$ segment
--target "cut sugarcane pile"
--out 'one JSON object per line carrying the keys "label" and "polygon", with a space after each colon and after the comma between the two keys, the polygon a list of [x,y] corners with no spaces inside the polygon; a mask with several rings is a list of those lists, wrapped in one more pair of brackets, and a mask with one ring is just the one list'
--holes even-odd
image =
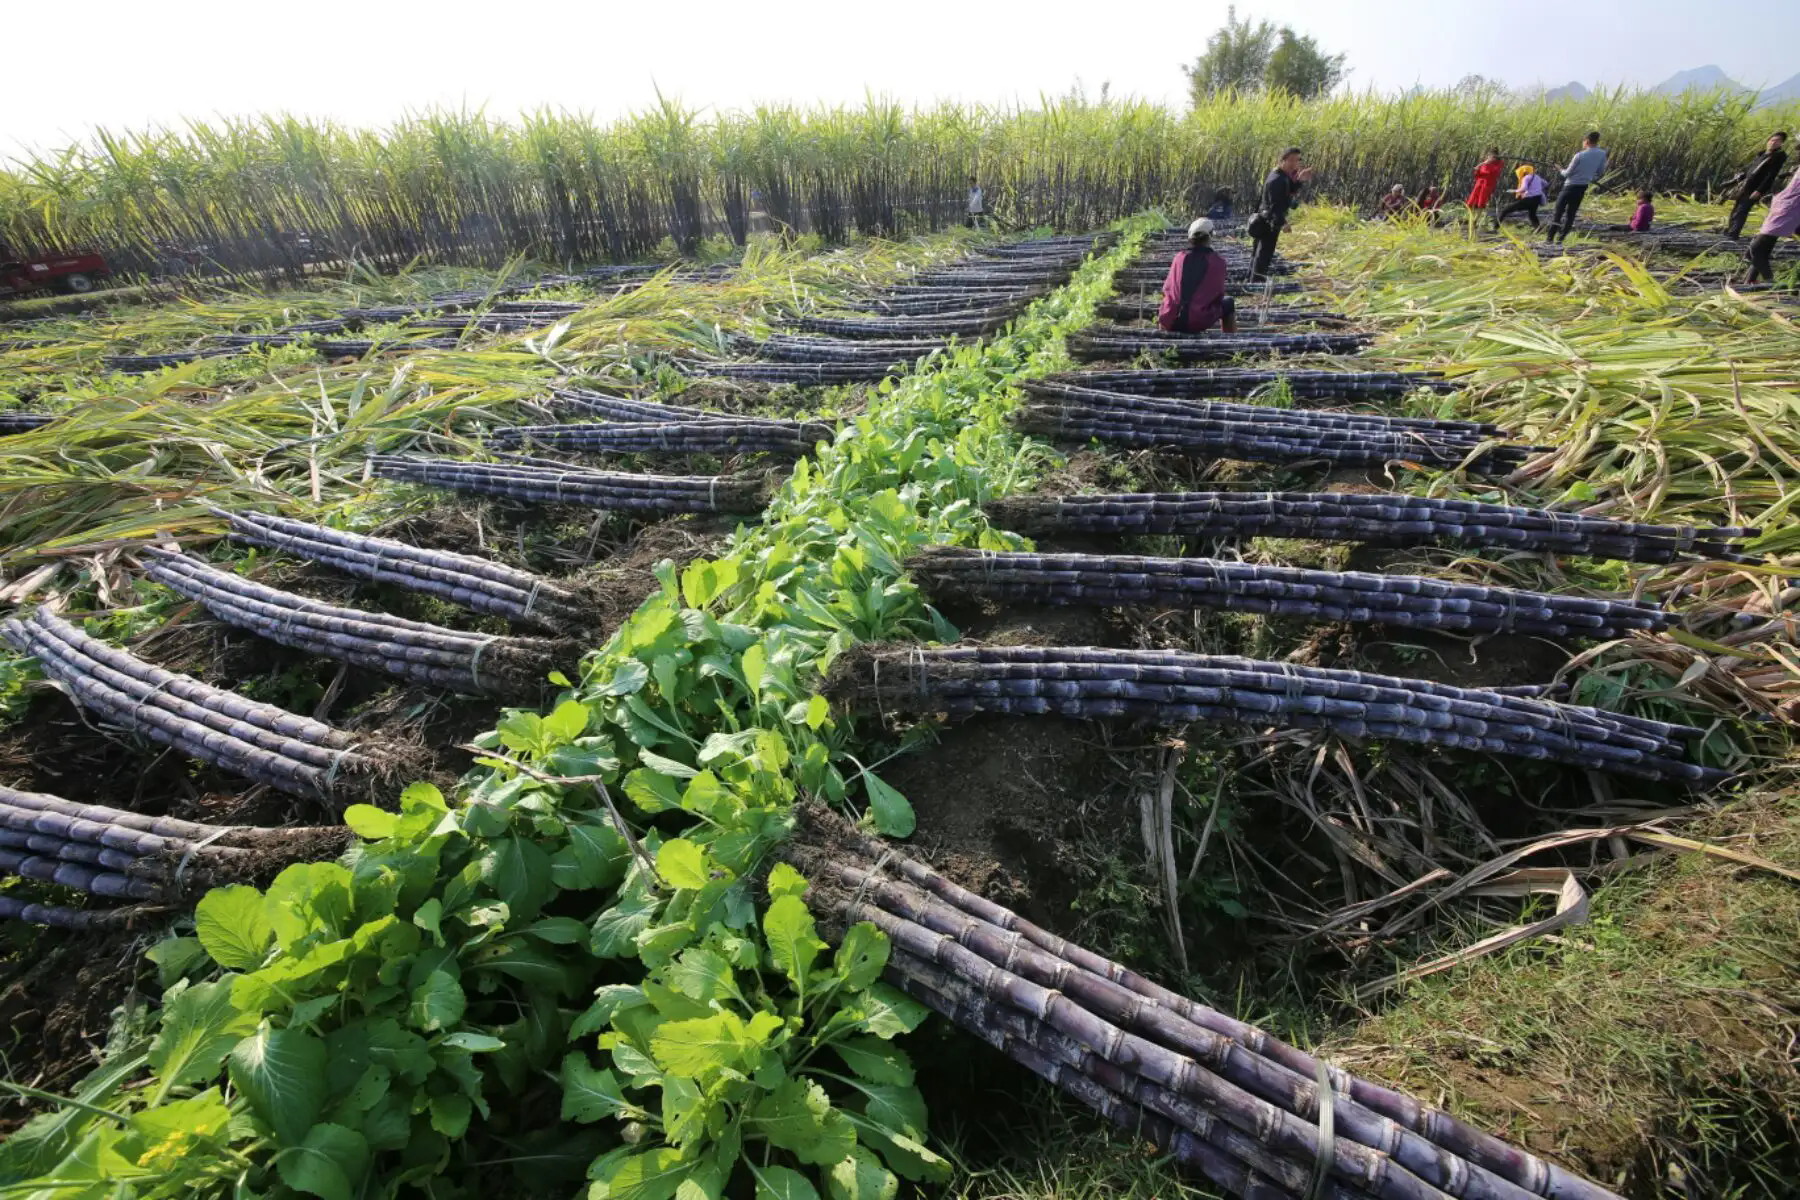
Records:
{"label": "cut sugarcane pile", "polygon": [[[1322,309],[1298,308],[1272,308],[1264,312],[1245,306],[1238,309],[1237,318],[1240,328],[1248,327],[1314,325],[1329,327],[1347,325],[1351,320],[1344,314]],[[1159,313],[1162,299],[1159,293],[1151,296],[1103,302],[1097,307],[1097,315],[1103,319],[1122,322],[1153,321]]]}
{"label": "cut sugarcane pile", "polygon": [[[885,978],[954,1023],[1233,1194],[1266,1200],[1320,1197],[1442,1200],[1447,1195],[1483,1200],[1619,1200],[1613,1193],[1398,1092],[1327,1065],[1244,1022],[1188,999],[1023,920],[817,807],[801,808],[799,835],[777,852],[813,881],[806,898],[830,934],[869,921],[889,938]],[[1320,1132],[1328,1108],[1331,1137]]]}
{"label": "cut sugarcane pile", "polygon": [[1703,736],[1700,729],[1528,697],[1390,676],[1181,652],[1113,650],[1085,647],[979,647],[936,649],[867,647],[850,651],[834,669],[833,694],[849,704],[882,712],[1051,714],[1079,718],[1132,718],[1181,727],[1196,722],[1325,729],[1349,737],[1369,737],[1566,764],[1643,778],[1709,786],[1729,777],[1726,772],[1686,761],[1683,742]]}
{"label": "cut sugarcane pile", "polygon": [[511,426],[496,427],[491,436],[493,444],[506,448],[534,446],[587,453],[677,455],[724,455],[757,452],[796,456],[833,437],[836,431],[826,423],[757,418],[713,419],[666,422],[588,423]]}
{"label": "cut sugarcane pile", "polygon": [[948,344],[944,339],[847,340],[776,335],[760,341],[743,337],[735,338],[735,347],[740,353],[754,354],[768,361],[794,363],[843,363],[895,367],[909,365],[924,357],[947,348]]}
{"label": "cut sugarcane pile", "polygon": [[847,362],[790,363],[786,362],[714,362],[684,361],[675,365],[689,375],[736,380],[745,382],[810,386],[831,386],[875,381],[897,372],[900,368],[894,365]]}
{"label": "cut sugarcane pile", "polygon": [[54,414],[14,411],[0,412],[0,436],[26,433],[43,427],[51,423],[55,418]]}
{"label": "cut sugarcane pile", "polygon": [[1263,356],[1279,354],[1354,354],[1373,342],[1371,334],[1342,332],[1257,333],[1226,334],[1222,332],[1178,333],[1143,327],[1100,325],[1069,335],[1068,352],[1079,361],[1124,361],[1142,354],[1175,358],[1182,362],[1217,360],[1241,356]]}
{"label": "cut sugarcane pile", "polygon": [[1041,383],[1170,398],[1246,397],[1283,384],[1295,399],[1368,399],[1403,396],[1422,388],[1448,392],[1456,386],[1432,372],[1381,372],[1314,369],[1179,368],[1155,370],[1078,371],[1045,376]]}
{"label": "cut sugarcane pile", "polygon": [[121,909],[81,909],[23,901],[14,896],[0,895],[0,917],[81,930],[115,927],[189,898],[219,882],[247,878],[280,863],[330,853],[350,839],[345,827],[275,828],[221,826],[147,815],[0,786],[0,870],[100,897],[137,901],[140,905]]}
{"label": "cut sugarcane pile", "polygon": [[425,350],[454,350],[460,345],[459,338],[426,338],[421,339],[394,341],[380,341],[364,339],[330,340],[320,340],[314,344],[318,352],[328,358],[361,358],[377,351],[382,353],[401,352],[413,352]]}
{"label": "cut sugarcane pile", "polygon": [[1020,309],[1050,292],[1049,288],[1008,288],[1003,286],[956,288],[907,285],[890,288],[867,296],[855,303],[855,309],[885,316],[919,316],[935,314],[952,314],[973,309],[978,310],[1001,305],[1014,305]]}
{"label": "cut sugarcane pile", "polygon": [[802,317],[792,320],[793,327],[804,332],[859,339],[892,339],[967,337],[979,336],[994,332],[1012,320],[1024,306],[1025,301],[1015,301],[930,315],[882,317]]}
{"label": "cut sugarcane pile", "polygon": [[572,387],[555,387],[550,389],[551,407],[567,408],[615,422],[636,423],[731,422],[741,419],[703,409],[665,404]]}
{"label": "cut sugarcane pile", "polygon": [[1657,607],[1619,599],[1565,595],[1455,583],[1414,575],[1339,572],[1207,559],[985,551],[938,546],[916,555],[905,564],[934,599],[974,599],[1035,604],[1212,608],[1319,620],[1360,622],[1470,634],[1516,633],[1552,637],[1617,638],[1634,631],[1661,631],[1673,623],[1672,615]]}
{"label": "cut sugarcane pile", "polygon": [[63,685],[77,704],[104,721],[231,772],[295,795],[324,800],[356,789],[375,770],[376,760],[356,749],[350,735],[325,724],[162,669],[89,636],[40,607],[29,619],[12,618],[0,625],[0,635],[18,651],[37,657],[46,675]]}
{"label": "cut sugarcane pile", "polygon": [[1579,514],[1460,500],[1391,494],[1236,492],[1176,492],[1015,498],[994,500],[985,507],[994,524],[1028,534],[1109,533],[1121,535],[1174,534],[1208,537],[1283,537],[1401,546],[1432,545],[1489,546],[1647,563],[1693,561],[1760,562],[1761,557],[1743,553],[1737,541],[1759,535],[1758,529],[1739,527],[1697,528],[1622,522]]}
{"label": "cut sugarcane pile", "polygon": [[440,458],[376,455],[368,460],[375,475],[392,480],[535,503],[564,503],[624,511],[670,513],[744,513],[760,511],[764,500],[761,480],[728,476],[672,476],[599,471],[537,462],[478,463]]}
{"label": "cut sugarcane pile", "polygon": [[541,691],[552,668],[571,666],[580,656],[579,643],[465,632],[376,612],[331,605],[256,583],[182,554],[147,548],[148,576],[200,604],[219,619],[286,646],[411,681],[448,688],[458,692],[529,697]]}
{"label": "cut sugarcane pile", "polygon": [[210,358],[229,356],[238,353],[238,348],[231,346],[216,346],[157,354],[131,355],[111,355],[102,357],[101,364],[104,369],[124,373],[145,373]]}
{"label": "cut sugarcane pile", "polygon": [[1102,391],[1033,380],[1025,385],[1030,399],[1015,419],[1021,429],[1058,439],[1093,439],[1121,445],[1164,448],[1186,454],[1281,463],[1319,461],[1348,466],[1378,466],[1397,459],[1447,467],[1466,463],[1470,471],[1492,474],[1515,470],[1534,451],[1532,447],[1492,444],[1500,434],[1494,427],[1473,423],[1267,407],[1216,401],[1178,400]]}
{"label": "cut sugarcane pile", "polygon": [[544,578],[480,558],[413,546],[404,542],[360,535],[264,514],[220,512],[230,523],[230,535],[236,540],[293,555],[370,582],[394,585],[454,603],[472,611],[496,615],[541,629],[565,630],[584,623],[575,594]]}

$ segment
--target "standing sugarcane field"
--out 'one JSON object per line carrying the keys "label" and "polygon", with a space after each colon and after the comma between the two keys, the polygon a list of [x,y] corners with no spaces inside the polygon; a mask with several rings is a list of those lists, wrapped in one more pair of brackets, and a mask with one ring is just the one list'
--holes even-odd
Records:
{"label": "standing sugarcane field", "polygon": [[[236,42],[202,28],[95,30],[97,54],[141,36],[196,60],[101,60],[22,88],[58,111],[0,115],[0,1196],[7,1200],[1735,1200],[1800,1195],[1800,80],[1746,87],[1716,68],[1684,69],[1716,39],[1736,78],[1800,67],[1800,14],[1717,31],[1659,2],[1569,14],[1571,49],[1529,12],[1423,12],[1361,32],[1347,5],[1155,8],[1096,32],[1048,13],[721,13],[685,62],[675,39],[535,42],[454,19],[384,79],[336,60],[316,29],[232,9]],[[1530,83],[1566,59],[1628,82]]]}

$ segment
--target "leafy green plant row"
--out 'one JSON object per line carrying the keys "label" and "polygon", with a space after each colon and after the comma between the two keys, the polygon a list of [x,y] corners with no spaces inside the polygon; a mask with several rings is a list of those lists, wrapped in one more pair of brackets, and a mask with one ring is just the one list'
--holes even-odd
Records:
{"label": "leafy green plant row", "polygon": [[1019,379],[1064,366],[1063,332],[1084,325],[1149,222],[1138,220],[1118,248],[1020,318],[1008,336],[949,354],[933,369],[881,386],[867,413],[791,477],[758,527],[740,531],[723,557],[659,571],[661,587],[584,666],[549,713],[511,711],[479,742],[487,752],[452,804],[429,784],[406,789],[397,813],[356,805],[345,816],[364,841],[340,862],[291,866],[265,891],[239,886],[211,892],[198,906],[194,936],[167,938],[152,951],[167,990],[154,1026],[124,1037],[80,1092],[0,1145],[0,1189],[27,1197],[311,1194],[329,1200],[391,1196],[412,1185],[444,1198],[506,1185],[509,1172],[534,1193],[587,1180],[591,1200],[716,1200],[729,1185],[775,1200],[887,1200],[901,1179],[942,1179],[948,1163],[929,1149],[927,1112],[895,1037],[918,1026],[926,1011],[880,981],[887,940],[870,926],[849,928],[829,956],[791,868],[761,869],[803,795],[857,808],[881,832],[903,837],[914,825],[906,800],[855,757],[855,730],[833,719],[815,686],[836,655],[861,639],[949,635],[901,574],[900,561],[925,544],[1011,545],[984,525],[976,502],[1025,484],[1040,459],[1004,424]]}

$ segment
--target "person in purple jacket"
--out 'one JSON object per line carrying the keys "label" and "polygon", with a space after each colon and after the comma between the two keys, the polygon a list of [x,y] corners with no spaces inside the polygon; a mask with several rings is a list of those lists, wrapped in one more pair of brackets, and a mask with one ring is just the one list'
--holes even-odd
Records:
{"label": "person in purple jacket", "polygon": [[1760,281],[1773,282],[1772,256],[1774,248],[1782,237],[1800,234],[1800,170],[1796,172],[1784,189],[1773,197],[1769,214],[1762,224],[1758,236],[1752,239],[1747,251],[1751,266],[1748,282]]}
{"label": "person in purple jacket", "polygon": [[1202,216],[1189,225],[1190,246],[1175,256],[1164,282],[1162,302],[1157,317],[1158,327],[1169,332],[1200,333],[1219,323],[1225,333],[1236,333],[1235,300],[1226,294],[1227,266],[1225,259],[1211,248],[1212,221]]}

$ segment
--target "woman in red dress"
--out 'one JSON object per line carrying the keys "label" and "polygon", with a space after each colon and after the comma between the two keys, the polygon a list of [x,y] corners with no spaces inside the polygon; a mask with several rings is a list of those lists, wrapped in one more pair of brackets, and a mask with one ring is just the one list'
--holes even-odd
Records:
{"label": "woman in red dress", "polygon": [[1504,169],[1504,161],[1496,147],[1489,147],[1487,156],[1477,167],[1474,174],[1475,181],[1466,203],[1470,210],[1479,211],[1487,208],[1495,193],[1497,183]]}

